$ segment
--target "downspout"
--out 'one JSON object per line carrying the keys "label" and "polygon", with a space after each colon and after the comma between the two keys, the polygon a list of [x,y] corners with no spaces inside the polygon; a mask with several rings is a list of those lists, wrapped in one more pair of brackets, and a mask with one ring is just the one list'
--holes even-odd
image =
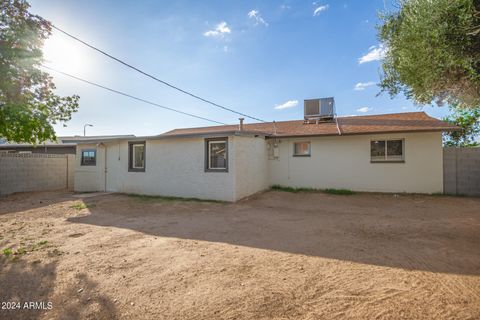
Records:
{"label": "downspout", "polygon": [[336,127],[337,129],[339,137],[341,135],[342,135],[338,121],[338,119],[336,115],[335,116]]}
{"label": "downspout", "polygon": [[278,141],[276,135],[277,137],[277,132],[276,123],[277,122],[273,121],[274,132],[273,134],[274,138],[273,153],[274,153],[273,158],[273,159],[277,158],[275,156],[275,148],[278,148]]}

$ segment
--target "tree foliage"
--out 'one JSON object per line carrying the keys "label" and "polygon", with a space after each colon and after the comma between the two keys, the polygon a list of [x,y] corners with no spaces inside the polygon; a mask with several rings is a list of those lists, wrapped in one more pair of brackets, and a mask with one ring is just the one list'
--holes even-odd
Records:
{"label": "tree foliage", "polygon": [[39,69],[43,61],[42,49],[44,41],[51,33],[51,24],[42,18],[28,12],[29,4],[23,0],[1,0],[0,5],[0,138],[5,138],[10,141],[33,143],[38,143],[50,139],[55,139],[55,133],[53,125],[59,122],[65,122],[71,119],[71,114],[77,111],[79,97],[75,95],[63,97],[54,94],[55,86],[49,74]]}
{"label": "tree foliage", "polygon": [[387,92],[392,96],[403,93],[417,104],[430,104],[434,102],[440,105],[445,103],[462,107],[475,107],[480,106],[480,0],[398,0],[398,11],[381,14],[382,23],[379,27],[379,38],[387,47],[386,55],[382,65],[382,72],[380,85],[382,92]]}
{"label": "tree foliage", "polygon": [[479,146],[480,144],[476,139],[480,133],[480,107],[472,108],[462,108],[457,106],[450,107],[452,114],[443,120],[462,128],[460,129],[462,130],[444,134],[444,145],[449,146],[468,147]]}

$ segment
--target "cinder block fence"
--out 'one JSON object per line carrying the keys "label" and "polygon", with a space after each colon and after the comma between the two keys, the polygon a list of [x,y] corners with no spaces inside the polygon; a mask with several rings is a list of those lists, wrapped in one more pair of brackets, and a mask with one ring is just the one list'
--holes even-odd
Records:
{"label": "cinder block fence", "polygon": [[462,148],[448,147],[444,149],[444,193],[448,194],[459,195],[480,196],[480,148]]}
{"label": "cinder block fence", "polygon": [[62,189],[73,190],[75,159],[75,155],[39,154],[27,154],[5,153],[0,153],[0,195],[5,195],[17,192],[60,190]]}

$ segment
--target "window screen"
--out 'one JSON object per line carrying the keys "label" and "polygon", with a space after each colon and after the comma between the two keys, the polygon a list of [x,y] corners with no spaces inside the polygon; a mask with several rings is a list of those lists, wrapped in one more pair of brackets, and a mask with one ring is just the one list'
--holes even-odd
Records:
{"label": "window screen", "polygon": [[374,161],[378,161],[385,160],[385,149],[386,141],[371,141],[371,160]]}
{"label": "window screen", "polygon": [[371,162],[379,161],[377,162],[394,161],[404,161],[404,139],[396,139],[394,140],[377,140],[371,141]]}
{"label": "window screen", "polygon": [[144,148],[145,150],[144,144],[135,144],[131,147],[133,148],[133,162],[132,167],[137,169],[144,168],[144,162],[145,164],[144,157]]}
{"label": "window screen", "polygon": [[227,171],[228,167],[228,141],[225,139],[220,139],[216,138],[211,140],[206,140],[206,167],[205,165],[207,171]]}
{"label": "window screen", "polygon": [[96,164],[96,150],[92,150],[94,149],[90,150],[82,150],[81,153],[81,165],[84,166],[95,166]]}
{"label": "window screen", "polygon": [[310,156],[310,142],[295,142],[294,145],[294,156]]}
{"label": "window screen", "polygon": [[129,171],[134,172],[143,172],[145,171],[146,163],[146,153],[145,142],[129,142]]}
{"label": "window screen", "polygon": [[209,144],[209,168],[212,169],[225,169],[226,167],[226,143],[225,141],[221,142],[211,141]]}

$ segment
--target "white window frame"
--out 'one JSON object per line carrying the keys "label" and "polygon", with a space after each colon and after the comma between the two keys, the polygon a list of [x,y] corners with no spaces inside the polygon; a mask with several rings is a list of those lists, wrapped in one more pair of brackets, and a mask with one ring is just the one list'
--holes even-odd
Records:
{"label": "white window frame", "polygon": [[[297,141],[293,142],[293,156],[296,157],[310,157],[311,155],[311,142],[309,141]],[[304,143],[308,144],[308,154],[296,154],[296,144],[302,144],[300,143]]]}
{"label": "white window frame", "polygon": [[[227,165],[225,161],[225,167],[212,167],[211,158],[211,153],[210,155],[211,150],[210,146],[212,145],[219,144],[224,144],[225,146],[225,153],[227,152],[226,148],[227,148],[226,144],[228,143],[226,141],[222,141],[218,140],[220,141],[208,141],[208,169],[211,170],[225,170],[227,169]],[[227,157],[224,158],[227,160]]]}
{"label": "white window frame", "polygon": [[[403,163],[405,162],[405,139],[403,138],[390,138],[388,139],[374,139],[370,140],[369,149],[370,147],[370,162],[373,163]],[[389,159],[387,149],[388,151],[388,141],[402,141],[402,155],[400,160],[396,155],[394,159]],[[376,141],[383,141],[385,142],[384,159],[372,159],[371,151],[371,147],[372,143]]]}
{"label": "white window frame", "polygon": [[144,169],[145,167],[145,159],[143,159],[143,165],[141,166],[137,166],[135,165],[136,153],[136,147],[143,147],[144,150],[143,150],[142,154],[146,153],[145,152],[145,145],[144,143],[141,143],[137,144],[132,144],[132,168],[135,169]]}
{"label": "white window frame", "polygon": [[[147,163],[146,154],[146,141],[129,141],[128,144],[128,171],[131,172],[145,172],[146,170],[146,161]],[[135,158],[136,150],[138,146],[143,146],[144,149],[143,154],[144,155],[143,162],[143,166],[136,166],[135,163]]]}
{"label": "white window frame", "polygon": [[[228,172],[229,152],[228,137],[222,137],[220,138],[206,138],[205,141],[205,172]],[[225,146],[225,166],[221,167],[212,167],[211,150],[211,146],[215,145],[216,144],[224,144]]]}

